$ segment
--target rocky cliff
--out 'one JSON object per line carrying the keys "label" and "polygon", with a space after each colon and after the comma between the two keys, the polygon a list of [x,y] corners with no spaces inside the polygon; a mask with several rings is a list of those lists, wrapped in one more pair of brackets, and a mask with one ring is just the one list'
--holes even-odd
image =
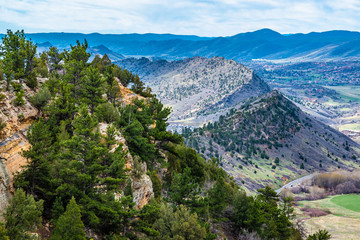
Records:
{"label": "rocky cliff", "polygon": [[[4,129],[0,133],[0,182],[1,180],[0,189],[0,209],[4,209],[11,191],[11,184],[14,174],[21,170],[21,167],[26,164],[26,159],[20,155],[23,150],[27,150],[30,146],[30,145],[26,138],[27,129],[33,121],[38,115],[38,110],[29,102],[28,98],[25,98],[25,104],[21,106],[14,106],[13,102],[16,96],[11,92],[3,93],[5,97],[0,103],[0,118],[6,125]],[[34,94],[24,83],[23,88],[28,95]]]}
{"label": "rocky cliff", "polygon": [[[135,203],[135,208],[139,209],[141,208],[150,201],[150,199],[154,197],[154,194],[152,184],[150,177],[146,173],[146,163],[143,163],[143,173],[140,177],[130,173],[131,184],[133,195],[133,200]],[[125,139],[120,132],[117,132],[115,139],[117,143],[113,147],[110,151],[114,151],[121,143],[126,154],[125,159],[126,157],[126,167],[131,171],[134,165],[134,161],[132,156],[129,151]],[[99,128],[102,135],[106,135],[106,130],[109,124],[104,123],[100,123]]]}

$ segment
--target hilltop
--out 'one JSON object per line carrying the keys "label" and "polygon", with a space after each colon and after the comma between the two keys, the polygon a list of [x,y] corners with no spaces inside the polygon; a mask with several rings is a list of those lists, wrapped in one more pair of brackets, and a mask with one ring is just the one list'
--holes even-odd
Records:
{"label": "hilltop", "polygon": [[221,114],[225,114],[229,109],[238,106],[241,102],[250,97],[261,95],[270,91],[268,85],[261,80],[252,70],[232,60],[227,60],[221,57],[206,58],[198,57],[171,62],[164,60],[152,61],[146,58],[136,59],[127,59],[117,62],[118,65],[127,69],[138,75],[147,86],[151,87],[158,98],[166,105],[172,107],[172,114],[170,118],[170,123],[175,124],[181,124],[199,126],[210,120],[216,120]]}
{"label": "hilltop", "polygon": [[345,169],[351,169],[358,166],[359,151],[360,146],[343,134],[320,122],[302,111],[276,90],[262,96],[250,99],[238,109],[232,109],[226,116],[221,116],[219,120],[192,131],[187,129],[184,133],[187,145],[193,147],[205,157],[209,159],[215,157],[220,159],[220,164],[228,173],[234,177],[238,184],[242,185],[250,190],[254,190],[265,185],[280,186],[289,179],[294,179],[301,175],[305,175],[315,171],[327,171],[338,168]]}

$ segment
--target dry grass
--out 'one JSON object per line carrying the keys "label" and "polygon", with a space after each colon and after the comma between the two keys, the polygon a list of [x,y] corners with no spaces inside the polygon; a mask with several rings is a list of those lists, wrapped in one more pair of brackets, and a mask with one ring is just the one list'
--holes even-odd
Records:
{"label": "dry grass", "polygon": [[[315,233],[318,229],[325,229],[329,231],[332,236],[332,239],[347,240],[351,240],[360,239],[360,213],[342,207],[337,205],[331,201],[332,198],[337,196],[332,196],[324,199],[313,201],[303,201],[299,202],[299,206],[297,208],[297,213],[299,214],[299,218],[304,218],[305,226],[309,234]],[[324,216],[316,217],[310,217],[306,214],[302,213],[301,208],[305,208],[316,209],[326,212],[330,212],[330,214]]]}
{"label": "dry grass", "polygon": [[300,209],[303,213],[305,215],[312,217],[319,217],[328,215],[331,212],[327,211],[323,211],[319,209],[314,208],[310,208],[304,207]]}

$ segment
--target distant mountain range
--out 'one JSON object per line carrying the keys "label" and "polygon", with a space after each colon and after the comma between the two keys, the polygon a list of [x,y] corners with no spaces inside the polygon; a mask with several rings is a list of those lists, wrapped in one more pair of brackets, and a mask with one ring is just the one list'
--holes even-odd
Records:
{"label": "distant mountain range", "polygon": [[162,58],[171,60],[199,56],[207,57],[220,56],[238,61],[261,60],[286,61],[303,61],[358,60],[360,59],[360,33],[347,31],[331,31],[318,33],[314,32],[306,34],[290,34],[284,35],[269,29],[264,29],[256,31],[238,34],[230,37],[217,37],[213,38],[193,36],[165,34],[101,34],[95,33],[91,34],[69,33],[37,33],[27,34],[27,36],[40,45],[45,43],[53,45],[61,49],[67,48],[78,40],[87,39],[90,47],[102,45],[111,51],[125,56]]}

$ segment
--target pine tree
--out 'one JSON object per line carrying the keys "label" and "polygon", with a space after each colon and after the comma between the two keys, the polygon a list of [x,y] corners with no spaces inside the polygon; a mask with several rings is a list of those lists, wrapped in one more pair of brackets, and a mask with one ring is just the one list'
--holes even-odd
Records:
{"label": "pine tree", "polygon": [[62,67],[60,63],[64,56],[64,54],[63,53],[59,53],[59,50],[55,47],[53,46],[48,49],[50,50],[46,52],[49,58],[50,72],[51,74],[54,71],[61,69]]}
{"label": "pine tree", "polygon": [[38,86],[36,75],[34,68],[35,68],[37,63],[36,60],[36,52],[37,46],[33,42],[26,40],[24,44],[23,45],[23,49],[25,56],[24,62],[25,61],[24,77],[26,80],[26,85],[33,89],[34,88]]}
{"label": "pine tree", "polygon": [[14,79],[20,79],[24,74],[24,69],[25,65],[24,58],[23,46],[25,42],[25,36],[24,31],[16,31],[14,34],[11,30],[7,30],[7,34],[3,37],[2,42],[0,55],[3,59],[3,71],[7,82],[6,89],[8,92],[10,88],[10,82]]}
{"label": "pine tree", "polygon": [[71,87],[68,83],[61,82],[60,85],[60,91],[56,99],[55,99],[49,104],[48,105],[46,109],[45,109],[48,114],[55,117],[58,123],[63,120],[73,119],[76,111],[75,99],[71,96]]}
{"label": "pine tree", "polygon": [[71,84],[71,89],[73,94],[73,98],[78,98],[78,91],[80,87],[81,82],[81,78],[83,77],[85,72],[84,71],[87,67],[89,65],[87,62],[90,56],[90,52],[88,54],[86,50],[88,46],[86,39],[85,41],[82,45],[78,40],[76,45],[75,46],[71,46],[71,51],[65,51],[64,55],[66,75],[64,77],[67,82]]}
{"label": "pine tree", "polygon": [[6,209],[5,216],[4,216],[6,223],[5,227],[9,236],[11,240],[16,240],[29,239],[30,235],[29,231],[35,231],[41,223],[41,218],[43,207],[43,200],[37,201],[37,203],[31,195],[26,195],[24,191],[20,189],[17,189],[13,197],[9,202],[9,205]]}
{"label": "pine tree", "polygon": [[331,236],[327,230],[320,229],[319,231],[313,234],[308,236],[307,240],[327,240],[331,239]]}
{"label": "pine tree", "polygon": [[66,208],[66,210],[63,215],[60,216],[56,223],[56,224],[53,235],[52,234],[51,240],[61,240],[65,239],[72,240],[85,240],[86,238],[85,232],[83,228],[84,228],[84,225],[81,219],[81,212],[79,206],[77,205],[74,197],[72,197],[69,203]]}
{"label": "pine tree", "polygon": [[81,95],[84,103],[88,104],[90,107],[91,113],[93,113],[95,107],[105,101],[102,97],[103,93],[104,93],[103,89],[103,85],[104,81],[102,77],[97,69],[91,66],[87,68],[85,76],[83,78],[81,86]]}
{"label": "pine tree", "polygon": [[116,99],[120,97],[121,93],[120,92],[120,88],[118,83],[116,79],[114,78],[113,67],[108,67],[104,74],[105,79],[106,83],[106,90],[107,100],[111,102],[111,103],[115,105],[116,101]]}
{"label": "pine tree", "polygon": [[51,153],[51,146],[52,142],[51,133],[47,125],[41,117],[40,119],[31,126],[28,131],[27,138],[31,146],[28,150],[22,152],[22,155],[27,159],[27,163],[24,167],[24,170],[20,174],[16,176],[15,180],[16,186],[20,186],[30,193],[35,197],[40,197],[44,198],[45,193],[45,189],[49,186],[50,178],[50,163],[48,157]]}

